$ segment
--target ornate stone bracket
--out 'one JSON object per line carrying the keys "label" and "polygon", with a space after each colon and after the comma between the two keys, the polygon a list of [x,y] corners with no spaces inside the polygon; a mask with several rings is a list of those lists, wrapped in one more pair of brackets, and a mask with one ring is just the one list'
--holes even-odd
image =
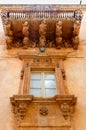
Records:
{"label": "ornate stone bracket", "polygon": [[77,98],[75,97],[73,96],[75,95],[61,95],[56,97],[56,101],[57,101],[59,105],[63,115],[65,119],[68,119],[68,117],[71,117],[74,112],[74,110]]}
{"label": "ornate stone bracket", "polygon": [[24,95],[14,95],[14,96],[10,98],[10,99],[12,106],[12,110],[15,115],[17,118],[18,119],[24,119],[24,118],[26,114],[29,103],[33,100],[33,96],[28,95],[30,96]]}

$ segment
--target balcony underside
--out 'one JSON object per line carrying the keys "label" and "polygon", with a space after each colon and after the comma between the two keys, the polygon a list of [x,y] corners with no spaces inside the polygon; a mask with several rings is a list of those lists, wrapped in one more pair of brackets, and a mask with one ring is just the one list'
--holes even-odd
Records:
{"label": "balcony underside", "polygon": [[79,32],[82,16],[82,15],[81,11],[77,10],[58,10],[56,7],[54,10],[53,6],[46,9],[46,8],[39,7],[41,8],[34,7],[36,8],[25,10],[12,10],[2,11],[2,18],[4,26],[4,29],[6,37],[7,48],[10,49],[14,47],[18,48],[22,48],[26,49],[29,47],[33,47],[31,48],[43,46],[44,47],[61,49],[59,48],[72,48],[77,49],[79,44]]}

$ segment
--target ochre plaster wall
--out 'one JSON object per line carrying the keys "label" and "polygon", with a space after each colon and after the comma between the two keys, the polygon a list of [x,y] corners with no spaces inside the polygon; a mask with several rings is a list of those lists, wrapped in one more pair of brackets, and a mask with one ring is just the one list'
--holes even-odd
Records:
{"label": "ochre plaster wall", "polygon": [[[64,65],[66,73],[66,83],[70,94],[76,94],[74,95],[78,98],[76,106],[75,113],[73,119],[73,130],[86,130],[86,122],[85,124],[86,118],[86,12],[84,12],[84,16],[81,24],[80,37],[80,44],[78,50],[75,50],[75,51],[71,49],[69,50],[67,49],[68,54],[68,58],[65,60]],[[14,94],[17,94],[18,92],[19,83],[20,79],[20,71],[22,66],[22,62],[18,59],[16,55],[17,49],[15,50],[7,51],[5,42],[4,38],[5,40],[2,23],[0,18],[0,130],[12,130],[16,129],[14,125],[15,123],[14,116],[11,111],[10,97]],[[45,51],[50,52],[57,52],[56,48],[55,50],[48,49]],[[63,49],[62,52],[65,52],[65,49]],[[34,51],[35,51],[35,49],[31,50]],[[61,130],[63,130],[62,128]]]}

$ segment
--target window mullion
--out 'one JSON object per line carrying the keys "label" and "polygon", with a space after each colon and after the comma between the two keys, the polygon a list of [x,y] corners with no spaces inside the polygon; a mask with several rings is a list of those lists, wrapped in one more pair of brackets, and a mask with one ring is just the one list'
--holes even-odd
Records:
{"label": "window mullion", "polygon": [[42,94],[44,98],[45,96],[45,91],[44,80],[44,72],[42,72]]}

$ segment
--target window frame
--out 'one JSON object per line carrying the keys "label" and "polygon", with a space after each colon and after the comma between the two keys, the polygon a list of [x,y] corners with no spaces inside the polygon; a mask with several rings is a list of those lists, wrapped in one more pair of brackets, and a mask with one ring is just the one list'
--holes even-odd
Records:
{"label": "window frame", "polygon": [[[68,93],[68,90],[66,86],[66,82],[64,81],[66,81],[64,77],[65,73],[63,63],[63,58],[57,58],[56,60],[56,57],[50,58],[48,57],[46,61],[46,56],[42,57],[44,56],[40,56],[39,58],[39,56],[34,58],[34,56],[32,57],[30,57],[23,59],[23,65],[21,73],[21,75],[24,75],[20,77],[22,77],[20,81],[19,94],[27,95],[30,94],[30,77],[31,71],[37,70],[38,72],[38,70],[43,71],[41,70],[50,71],[55,71],[56,81],[57,86],[58,84],[58,94],[61,95],[59,94],[63,95]],[[22,73],[23,71],[23,74]]]}

